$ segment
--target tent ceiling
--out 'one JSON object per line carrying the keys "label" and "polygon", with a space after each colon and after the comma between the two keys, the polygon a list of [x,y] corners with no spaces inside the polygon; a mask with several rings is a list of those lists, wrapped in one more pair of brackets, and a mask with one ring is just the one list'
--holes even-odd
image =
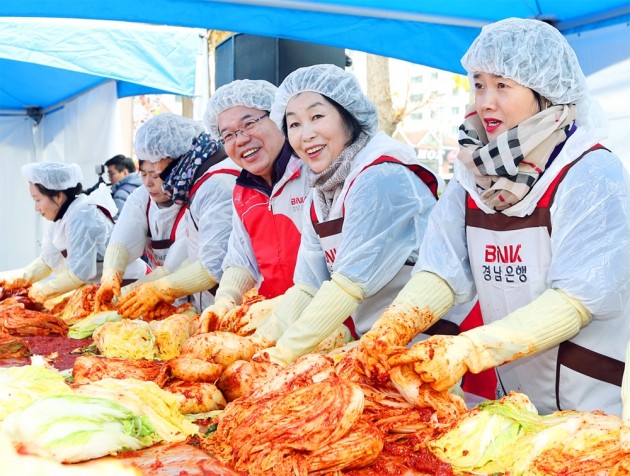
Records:
{"label": "tent ceiling", "polygon": [[40,108],[44,112],[106,81],[115,80],[119,97],[157,92],[192,96],[194,92],[196,60],[201,43],[200,34],[203,30],[189,28],[157,26],[124,22],[22,18],[0,18],[0,114],[20,113],[29,108]]}
{"label": "tent ceiling", "polygon": [[[82,0],[1,0],[0,16],[68,18],[111,20],[223,30],[318,43],[388,56],[455,72],[463,72],[459,60],[483,25],[507,17],[533,17],[552,21],[565,34],[576,50],[587,75],[630,56],[630,2],[626,0],[487,0],[483,2],[430,0],[252,0]],[[77,70],[65,80],[55,81],[54,89],[49,84],[57,73],[44,73],[36,67],[32,72],[23,70],[13,62],[14,72],[9,72],[7,61],[0,64],[0,108],[45,104],[47,91],[59,88],[59,96],[47,102],[52,104],[107,78],[118,80],[120,96],[152,91],[173,91],[171,86],[149,84],[142,72],[134,77],[118,77],[110,71]],[[128,74],[134,73],[140,63],[124,59],[122,70]],[[0,50],[0,58],[33,62],[13,52],[4,56]],[[75,55],[59,67],[71,69],[79,55]],[[51,79],[43,87],[33,80],[39,76]],[[24,86],[20,95],[14,92],[16,81]],[[100,55],[112,61],[118,55],[110,52]],[[161,45],[164,41],[152,40],[146,47]],[[89,74],[98,78],[84,76],[78,73]],[[129,41],[126,46],[134,45],[135,41]],[[21,45],[30,44],[27,38]],[[153,68],[162,66],[154,62]],[[0,29],[0,41],[4,35]]]}
{"label": "tent ceiling", "polygon": [[624,29],[613,33],[622,40],[614,40],[626,48],[607,48],[600,53],[609,58],[608,65],[630,55],[630,2],[626,0],[487,0],[483,2],[431,0],[277,0],[138,0],[131,2],[124,0],[85,0],[78,2],[51,0],[3,0],[0,4],[0,15],[94,18],[154,23],[222,30],[307,41],[394,57],[442,69],[461,72],[459,59],[484,24],[512,16],[541,18],[554,21],[560,30],[569,37],[581,35],[588,31],[614,25],[624,25]]}

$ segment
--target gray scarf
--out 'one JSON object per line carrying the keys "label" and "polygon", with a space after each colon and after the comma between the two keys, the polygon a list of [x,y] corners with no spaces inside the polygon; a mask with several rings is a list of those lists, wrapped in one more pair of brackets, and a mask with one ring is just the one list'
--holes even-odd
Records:
{"label": "gray scarf", "polygon": [[327,220],[329,215],[332,204],[342,187],[351,169],[356,156],[365,146],[370,141],[370,136],[362,132],[355,142],[346,147],[332,163],[323,171],[319,173],[309,172],[309,179],[310,185],[314,190],[314,199],[318,202],[322,215],[322,221]]}

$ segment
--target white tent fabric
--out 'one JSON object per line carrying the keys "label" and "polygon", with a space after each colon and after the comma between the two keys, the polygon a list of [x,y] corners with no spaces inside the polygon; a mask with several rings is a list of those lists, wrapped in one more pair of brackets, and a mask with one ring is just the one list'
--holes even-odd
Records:
{"label": "white tent fabric", "polygon": [[0,18],[0,65],[2,73],[0,80],[0,114],[23,113],[28,107],[36,107],[45,112],[97,85],[112,79],[117,81],[119,97],[150,92],[161,92],[190,96],[195,93],[196,57],[203,44],[204,30],[109,21],[38,18]]}
{"label": "white tent fabric", "polygon": [[[110,81],[66,103],[62,108],[50,114],[38,126],[28,117],[0,117],[0,136],[2,140],[0,151],[0,228],[0,270],[12,269],[26,264],[38,255],[40,241],[47,223],[34,210],[34,205],[20,171],[21,166],[27,163],[45,161],[77,162],[81,167],[85,177],[94,178],[94,165],[118,153],[121,145],[118,108],[115,81]],[[85,187],[93,184],[82,182]]]}
{"label": "white tent fabric", "polygon": [[94,184],[97,178],[94,166],[121,152],[121,135],[117,101],[120,97],[145,93],[169,93],[187,96],[194,96],[197,79],[197,58],[205,43],[205,30],[120,22],[30,18],[0,18],[0,185],[0,270],[22,266],[37,256],[40,241],[47,223],[33,211],[33,203],[19,169],[25,163],[47,161],[76,162],[83,168],[85,188]]}
{"label": "white tent fabric", "polygon": [[[312,42],[388,56],[450,71],[462,72],[459,60],[483,25],[508,17],[537,18],[552,22],[570,40],[591,30],[602,30],[615,25],[625,25],[621,33],[626,40],[625,55],[630,47],[630,3],[626,0],[488,0],[481,2],[466,0],[248,0],[153,0],[100,0],[78,1],[40,0],[3,0],[0,4],[0,16],[84,18],[119,20],[215,29]],[[599,63],[614,64],[624,52],[614,48],[599,50]],[[595,71],[583,64],[587,74]],[[606,33],[618,35],[618,30]]]}
{"label": "white tent fabric", "polygon": [[608,138],[602,143],[618,155],[623,161],[625,166],[630,170],[630,143],[628,139],[628,132],[630,128],[630,57],[587,77],[587,82],[591,92],[601,105],[608,120]]}

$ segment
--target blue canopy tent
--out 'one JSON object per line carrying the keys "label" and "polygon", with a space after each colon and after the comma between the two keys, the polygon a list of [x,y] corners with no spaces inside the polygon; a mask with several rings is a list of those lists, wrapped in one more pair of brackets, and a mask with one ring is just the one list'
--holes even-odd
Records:
{"label": "blue canopy tent", "polygon": [[33,204],[19,170],[24,163],[54,160],[78,163],[82,168],[86,187],[97,181],[94,166],[119,153],[127,152],[122,143],[118,98],[131,95],[151,93],[168,93],[191,96],[195,93],[197,56],[205,44],[205,30],[121,22],[0,17],[0,230],[0,249],[12,251],[0,254],[0,270],[22,265],[36,255],[43,222],[32,210]]}
{"label": "blue canopy tent", "polygon": [[[405,60],[453,72],[463,72],[459,60],[483,25],[508,17],[538,18],[552,23],[565,35],[576,51],[586,75],[602,70],[630,57],[630,2],[626,0],[488,0],[484,2],[427,0],[214,0],[7,0],[0,1],[0,17],[34,17],[108,20],[221,30],[297,40],[362,51]],[[56,106],[45,105],[37,95],[59,88],[59,97],[45,104],[58,104],[79,94],[105,78],[115,78],[117,86],[116,96],[124,96],[125,84],[168,90],[166,86],[149,84],[134,78],[117,78],[108,73],[74,68],[79,55],[74,55],[63,65],[55,65],[73,72],[63,80],[52,82],[58,72],[34,69],[32,73],[18,71],[26,66],[15,61],[38,63],[17,54],[5,56],[0,52],[0,112],[23,106],[23,115],[34,105],[52,111]],[[1,196],[5,178],[19,176],[19,170],[14,167],[8,175],[4,166],[0,179],[0,213],[7,214],[7,199],[29,201],[28,197]],[[129,73],[137,66],[135,61],[124,60]],[[43,83],[27,83],[34,77],[49,79]],[[30,38],[24,38],[17,48],[29,45]],[[0,269],[6,269],[7,265],[0,254]],[[63,150],[54,150],[58,154],[74,159]],[[19,234],[14,232],[3,227],[9,236]],[[6,248],[0,235],[0,247]],[[113,62],[115,56],[104,56]],[[0,132],[4,141],[8,135]],[[0,214],[0,227],[4,223]],[[87,73],[91,78],[80,77]]]}
{"label": "blue canopy tent", "polygon": [[43,114],[65,102],[107,81],[116,80],[117,97],[154,93],[168,93],[189,96],[194,94],[196,67],[195,59],[201,45],[200,34],[201,30],[107,21],[82,21],[45,18],[0,18],[0,115],[15,114],[38,110]]}
{"label": "blue canopy tent", "polygon": [[[626,0],[487,0],[483,2],[430,0],[266,0],[138,0],[131,2],[124,0],[3,0],[0,4],[0,16],[90,18],[207,28],[306,41],[393,57],[450,71],[461,72],[460,58],[483,25],[507,17],[537,18],[552,22],[575,45],[587,75],[630,55],[630,3]],[[593,42],[597,44],[597,54],[589,54],[582,45]]]}

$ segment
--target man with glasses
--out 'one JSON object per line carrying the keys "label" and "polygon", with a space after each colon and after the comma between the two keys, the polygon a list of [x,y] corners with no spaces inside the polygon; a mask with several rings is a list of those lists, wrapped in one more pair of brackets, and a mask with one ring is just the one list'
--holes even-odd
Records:
{"label": "man with glasses", "polygon": [[281,295],[293,285],[293,275],[300,241],[303,203],[309,189],[305,165],[293,153],[283,134],[274,122],[269,119],[269,112],[275,97],[276,87],[267,81],[257,80],[237,80],[219,88],[209,100],[204,119],[207,128],[214,137],[219,137],[229,157],[242,168],[233,192],[233,227],[223,268],[224,272],[215,297],[215,303],[202,313],[200,332],[206,332],[221,326],[223,317],[242,300],[243,293],[258,285],[260,295],[271,298]]}

